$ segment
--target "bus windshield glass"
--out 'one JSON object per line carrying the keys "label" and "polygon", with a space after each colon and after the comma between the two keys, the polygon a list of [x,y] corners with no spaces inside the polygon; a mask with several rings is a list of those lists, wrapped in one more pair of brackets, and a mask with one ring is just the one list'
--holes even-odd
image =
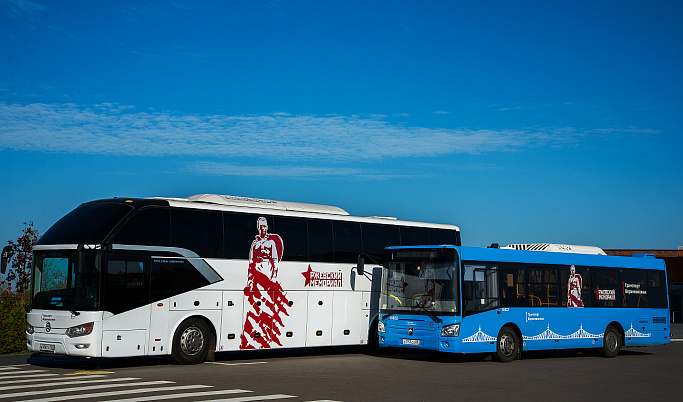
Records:
{"label": "bus windshield glass", "polygon": [[387,314],[401,313],[422,314],[459,315],[458,296],[458,259],[456,251],[451,248],[417,248],[415,249],[392,249],[386,250],[380,304],[382,313]]}
{"label": "bus windshield glass", "polygon": [[124,217],[133,210],[132,206],[120,203],[104,202],[99,203],[93,203],[83,204],[78,207],[65,216],[56,223],[38,240],[37,245],[58,244],[97,244],[103,242],[105,238]]}
{"label": "bus windshield glass", "polygon": [[93,311],[98,309],[98,300],[99,276],[98,263],[99,257],[95,251],[85,251],[80,253],[82,262],[77,261],[79,253],[75,250],[67,250],[63,251],[34,251],[33,293],[31,307],[35,309],[49,309],[77,311]]}

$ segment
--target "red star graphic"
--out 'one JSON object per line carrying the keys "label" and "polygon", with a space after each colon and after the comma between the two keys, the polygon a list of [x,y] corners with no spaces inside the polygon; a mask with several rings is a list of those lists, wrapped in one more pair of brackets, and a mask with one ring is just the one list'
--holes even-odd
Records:
{"label": "red star graphic", "polygon": [[306,279],[304,287],[305,286],[309,286],[310,284],[311,279],[311,275],[313,271],[309,263],[308,269],[307,271],[302,273],[302,274]]}

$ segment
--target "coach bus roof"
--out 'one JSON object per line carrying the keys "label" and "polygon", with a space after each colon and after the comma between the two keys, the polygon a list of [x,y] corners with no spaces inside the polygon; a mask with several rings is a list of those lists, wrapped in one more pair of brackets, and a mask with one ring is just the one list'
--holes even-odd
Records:
{"label": "coach bus roof", "polygon": [[198,203],[204,203],[237,207],[245,207],[281,210],[299,212],[305,212],[327,214],[349,216],[348,212],[338,207],[323,205],[292,202],[278,201],[244,197],[210,194],[200,194],[184,198],[161,198],[171,201],[176,201]]}

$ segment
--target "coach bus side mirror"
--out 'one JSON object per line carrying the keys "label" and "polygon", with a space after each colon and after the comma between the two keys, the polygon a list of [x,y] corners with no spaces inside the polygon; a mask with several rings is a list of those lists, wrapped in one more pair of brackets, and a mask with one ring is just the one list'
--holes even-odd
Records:
{"label": "coach bus side mirror", "polygon": [[6,271],[7,265],[12,256],[12,253],[11,246],[8,245],[3,248],[1,258],[1,267],[0,272],[5,275]]}
{"label": "coach bus side mirror", "polygon": [[359,256],[357,262],[357,264],[356,269],[359,275],[363,275],[364,273],[364,258],[361,256]]}

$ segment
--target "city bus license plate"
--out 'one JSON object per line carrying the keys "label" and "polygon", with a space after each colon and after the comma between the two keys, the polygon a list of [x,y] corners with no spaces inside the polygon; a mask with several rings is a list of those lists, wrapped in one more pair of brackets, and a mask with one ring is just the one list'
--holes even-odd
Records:
{"label": "city bus license plate", "polygon": [[40,344],[40,352],[54,353],[55,351],[55,345],[53,344]]}
{"label": "city bus license plate", "polygon": [[402,342],[405,345],[414,345],[419,346],[420,344],[420,340],[418,339],[403,339]]}

